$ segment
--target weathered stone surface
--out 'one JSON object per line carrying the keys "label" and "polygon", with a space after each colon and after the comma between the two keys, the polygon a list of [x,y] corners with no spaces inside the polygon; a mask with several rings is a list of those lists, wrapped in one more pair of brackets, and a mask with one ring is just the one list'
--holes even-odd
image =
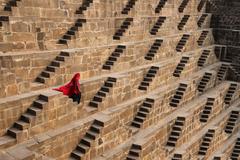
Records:
{"label": "weathered stone surface", "polygon": [[[217,156],[230,160],[236,151],[235,146],[239,137],[240,98],[239,69],[239,30],[238,19],[240,3],[235,0],[215,0],[211,1],[199,0],[148,0],[117,0],[113,1],[105,0],[82,1],[74,0],[41,0],[37,1],[27,0],[16,1],[0,0],[0,150],[0,159],[34,159],[38,160],[53,159],[64,160],[73,158],[74,154],[81,152],[81,159],[90,160],[113,160],[132,159],[155,160],[180,159],[184,160],[197,159],[212,159]],[[69,82],[76,72],[81,72],[80,86],[81,94],[81,100],[79,105],[66,95],[52,89]],[[9,5],[14,5],[10,11],[3,11],[4,7],[9,10]],[[189,15],[186,24],[182,18]]]}

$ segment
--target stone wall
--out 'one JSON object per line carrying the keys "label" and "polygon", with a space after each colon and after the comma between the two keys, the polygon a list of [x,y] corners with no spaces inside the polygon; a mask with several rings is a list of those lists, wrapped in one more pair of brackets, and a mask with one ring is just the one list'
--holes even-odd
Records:
{"label": "stone wall", "polygon": [[240,15],[239,10],[239,2],[230,0],[232,1],[212,1],[208,3],[208,7],[207,10],[213,14],[211,22],[211,27],[215,29],[213,29],[213,33],[216,45],[217,44],[219,44],[224,46],[225,52],[222,53],[222,57],[220,57],[223,61],[227,61],[233,63],[232,67],[231,68],[232,72],[229,77],[229,79],[233,79],[239,81],[239,62],[238,53],[240,42],[240,30],[239,32],[240,27],[239,24],[240,20],[239,15]]}
{"label": "stone wall", "polygon": [[[30,2],[25,0],[17,2],[17,7],[13,7],[12,12],[9,18],[9,22],[3,22],[3,29],[0,33],[2,51],[7,52],[7,51],[28,50],[34,50],[59,49],[66,48],[66,46],[57,44],[57,42],[68,29],[73,25],[75,20],[71,17],[80,18],[75,13],[76,7],[81,5],[82,2],[68,1],[58,1]],[[102,0],[100,1],[94,1],[89,8],[84,14],[83,18],[87,18],[87,22],[80,30],[76,36],[76,40],[71,41],[67,47],[84,47],[104,45],[113,43],[112,38],[115,31],[120,27],[121,23],[125,17],[120,16],[122,7],[126,5],[126,1],[114,1]],[[153,11],[158,1],[154,0],[146,2],[140,0],[136,2],[135,6],[128,15],[134,17],[134,23],[125,35],[130,35],[123,39],[133,41],[141,40],[151,36],[149,36],[149,31],[158,18]],[[170,29],[176,28],[178,22],[179,24],[180,16],[171,16],[175,13],[170,8],[175,5],[179,5],[180,2],[168,1],[165,9],[164,7],[161,15],[168,17],[166,21],[163,25],[164,28],[159,31],[158,35],[169,35]],[[195,22],[201,14],[197,13],[195,9],[186,8],[185,14],[194,13],[191,17],[189,22],[185,28],[185,30],[192,30]],[[193,6],[196,5],[194,1],[188,5]],[[210,22],[205,22],[205,28],[209,23]]]}
{"label": "stone wall", "polygon": [[[177,0],[136,0],[95,0],[91,1],[65,0],[43,0],[37,1],[25,0],[17,1],[16,6],[8,7],[16,4],[12,1],[0,0],[0,85],[0,159],[7,160],[22,159],[34,159],[38,160],[51,159],[119,160],[126,159],[158,160],[175,159],[184,160],[199,159],[206,160],[218,156],[226,159],[230,159],[234,150],[234,144],[238,137],[240,114],[239,110],[240,84],[231,80],[237,80],[231,76],[238,71],[238,48],[238,13],[239,2],[235,1]],[[68,82],[76,72],[81,72],[80,88],[82,97],[80,104],[73,103],[71,99],[52,89]],[[210,132],[214,133],[208,145],[204,141]],[[228,9],[224,16],[218,13]],[[10,11],[4,11],[5,4]]]}

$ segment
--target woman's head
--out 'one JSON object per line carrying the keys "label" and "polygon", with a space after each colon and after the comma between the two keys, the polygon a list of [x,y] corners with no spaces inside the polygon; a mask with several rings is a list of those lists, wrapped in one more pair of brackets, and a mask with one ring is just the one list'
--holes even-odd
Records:
{"label": "woman's head", "polygon": [[80,73],[76,73],[73,78],[75,80],[80,80]]}

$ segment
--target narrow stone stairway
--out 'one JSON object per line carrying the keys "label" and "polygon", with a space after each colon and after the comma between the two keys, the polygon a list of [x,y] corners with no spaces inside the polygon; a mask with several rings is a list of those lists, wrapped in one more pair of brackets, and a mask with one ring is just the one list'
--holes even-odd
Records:
{"label": "narrow stone stairway", "polygon": [[131,126],[138,128],[142,128],[141,127],[147,117],[151,111],[152,108],[154,104],[154,99],[147,98],[142,104],[139,108],[139,109],[131,124]]}
{"label": "narrow stone stairway", "polygon": [[167,1],[168,0],[160,0],[156,8],[155,9],[155,13],[160,13],[161,11],[164,7]]}
{"label": "narrow stone stairway", "polygon": [[171,100],[169,104],[171,107],[178,107],[178,106],[180,103],[184,95],[187,88],[187,84],[181,83],[180,82],[179,86],[176,91],[174,95],[171,99]]}
{"label": "narrow stone stairway", "polygon": [[156,39],[150,48],[148,52],[145,57],[145,59],[150,61],[153,60],[161,46],[163,42],[163,40],[161,39]]}
{"label": "narrow stone stairway", "polygon": [[182,2],[179,7],[178,10],[180,13],[184,12],[185,9],[189,2],[189,0],[182,0]]}
{"label": "narrow stone stairway", "polygon": [[178,52],[182,52],[184,47],[189,39],[190,37],[190,35],[186,34],[184,34],[178,43],[176,47],[176,51]]}
{"label": "narrow stone stairway", "polygon": [[228,134],[232,134],[237,121],[239,117],[239,111],[232,111],[230,115],[226,125],[225,128],[225,132]]}
{"label": "narrow stone stairway", "polygon": [[93,0],[83,0],[83,1],[82,5],[77,9],[79,10],[76,10],[76,14],[83,14],[84,12],[85,11],[89,8],[87,7],[91,7],[90,6],[93,2]]}
{"label": "narrow stone stairway", "polygon": [[204,156],[205,156],[208,150],[209,146],[210,146],[214,136],[215,132],[215,130],[211,129],[210,128],[204,136],[198,152],[199,155]]}
{"label": "narrow stone stairway", "polygon": [[209,50],[203,50],[203,51],[199,59],[198,60],[198,66],[200,67],[204,67],[204,66],[206,62],[209,57],[211,51]]}
{"label": "narrow stone stairway", "polygon": [[123,54],[124,50],[126,50],[126,46],[122,45],[118,45],[115,49],[111,55],[112,56],[109,56],[105,63],[102,67],[102,69],[107,70],[111,70],[114,65],[117,61],[119,57]]}
{"label": "narrow stone stairway", "polygon": [[126,18],[123,22],[120,28],[120,29],[117,30],[113,37],[114,40],[120,40],[124,33],[128,30],[130,26],[133,22],[133,18]]}
{"label": "narrow stone stairway", "polygon": [[90,100],[89,106],[96,108],[100,107],[99,106],[107,96],[110,92],[111,89],[113,88],[117,81],[117,79],[112,77],[108,77],[108,78],[104,83],[104,84],[96,94],[91,101]]}
{"label": "narrow stone stairway", "polygon": [[60,68],[62,66],[67,62],[70,56],[70,53],[68,52],[62,51],[46,68],[36,79],[36,82],[47,84],[49,79],[54,75],[55,75]]}
{"label": "narrow stone stairway", "polygon": [[200,0],[198,7],[197,6],[198,12],[202,12],[200,11],[202,10],[204,6],[207,1],[208,0]]}
{"label": "narrow stone stairway", "polygon": [[240,153],[240,138],[237,138],[237,140],[234,146],[233,150],[231,154],[231,160],[238,160],[240,156],[239,157]]}
{"label": "narrow stone stairway", "polygon": [[143,80],[139,86],[138,88],[139,90],[143,90],[145,91],[149,88],[150,84],[156,76],[157,72],[158,74],[159,67],[156,66],[152,66],[148,71],[146,75],[145,75]]}
{"label": "narrow stone stairway", "polygon": [[184,69],[187,63],[188,63],[190,58],[185,56],[183,56],[177,66],[173,74],[173,76],[178,77],[180,77],[182,72]]}
{"label": "narrow stone stairway", "polygon": [[4,11],[12,11],[12,7],[17,7],[17,2],[20,2],[22,0],[9,0],[4,7]]}
{"label": "narrow stone stairway", "polygon": [[200,29],[208,16],[208,14],[202,14],[197,23],[197,24]]}
{"label": "narrow stone stairway", "polygon": [[7,130],[7,135],[8,135],[14,138],[18,139],[21,135],[23,131],[24,130],[29,128],[31,123],[32,123],[43,110],[46,105],[47,105],[48,101],[48,97],[44,96],[45,95],[40,95],[38,99],[34,101],[31,107],[27,109],[27,111],[21,115],[21,116],[18,121],[15,122],[11,128]]}
{"label": "narrow stone stairway", "polygon": [[185,25],[186,25],[190,17],[190,15],[184,15],[181,20],[179,24],[178,23],[178,28],[179,30],[183,30]]}
{"label": "narrow stone stairway", "polygon": [[197,42],[199,46],[203,46],[205,40],[209,32],[210,31],[202,31],[202,32]]}
{"label": "narrow stone stairway", "polygon": [[205,91],[206,87],[210,80],[212,76],[212,73],[205,72],[205,73],[203,77],[199,83],[198,86],[198,90],[201,94],[202,93]]}
{"label": "narrow stone stairway", "polygon": [[232,101],[233,95],[234,95],[236,91],[238,86],[237,85],[236,83],[231,83],[226,95],[224,100],[225,104],[230,105]]}
{"label": "narrow stone stairway", "polygon": [[69,40],[76,39],[77,32],[81,29],[79,28],[82,28],[84,23],[88,22],[86,21],[88,20],[80,18],[76,20],[73,26],[69,28],[67,32],[63,35],[61,39],[59,39],[58,43],[61,44],[65,44],[67,45]]}
{"label": "narrow stone stairway", "polygon": [[140,145],[132,144],[132,145],[128,154],[126,160],[135,160],[139,159],[141,150],[142,150],[142,147]]}
{"label": "narrow stone stairway", "polygon": [[156,35],[161,27],[165,21],[166,19],[166,17],[164,17],[160,16],[157,21],[154,25],[150,32],[151,35]]}
{"label": "narrow stone stairway", "polygon": [[71,152],[70,159],[74,159],[76,160],[83,159],[85,155],[89,150],[92,145],[93,142],[97,140],[97,138],[100,134],[102,129],[104,126],[104,122],[102,122],[98,120],[94,120],[94,121],[91,126],[88,130],[84,136],[80,141],[76,148]]}
{"label": "narrow stone stairway", "polygon": [[177,117],[177,119],[176,119],[174,124],[172,128],[172,130],[169,137],[166,145],[171,147],[175,147],[178,140],[182,133],[182,130],[185,123],[185,117]]}
{"label": "narrow stone stairway", "polygon": [[215,98],[207,98],[207,101],[203,110],[200,115],[200,122],[205,123],[207,122],[213,110],[214,102],[215,102]]}
{"label": "narrow stone stairway", "polygon": [[226,64],[222,64],[217,74],[217,77],[219,81],[223,81],[225,78],[229,67],[230,66]]}
{"label": "narrow stone stairway", "polygon": [[124,14],[126,14],[127,15],[135,5],[137,1],[138,0],[129,0],[126,5],[123,9],[121,13]]}

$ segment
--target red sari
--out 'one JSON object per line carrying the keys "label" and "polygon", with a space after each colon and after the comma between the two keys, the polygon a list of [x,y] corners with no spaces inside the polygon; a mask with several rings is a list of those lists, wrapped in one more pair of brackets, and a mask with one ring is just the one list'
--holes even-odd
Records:
{"label": "red sari", "polygon": [[76,95],[77,96],[77,100],[75,100],[79,102],[78,103],[80,102],[80,98],[78,97],[81,97],[80,88],[80,84],[79,82],[80,78],[80,74],[78,73],[76,73],[70,82],[67,84],[58,88],[52,89],[54,90],[62,92],[63,94],[69,96],[71,98],[75,99]]}

